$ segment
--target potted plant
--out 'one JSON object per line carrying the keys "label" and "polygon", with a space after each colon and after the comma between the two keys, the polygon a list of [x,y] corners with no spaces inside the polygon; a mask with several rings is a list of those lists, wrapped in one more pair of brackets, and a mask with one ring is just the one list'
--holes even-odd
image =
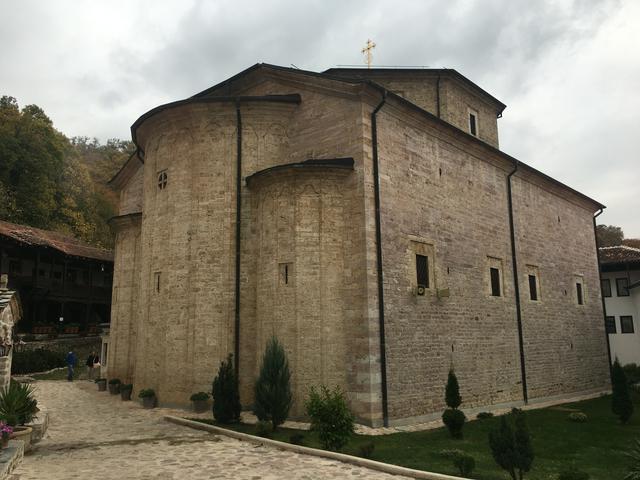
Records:
{"label": "potted plant", "polygon": [[95,380],[95,384],[96,383],[98,387],[98,391],[106,391],[107,379],[103,378],[98,378],[96,379]]}
{"label": "potted plant", "polygon": [[120,392],[120,388],[121,382],[119,379],[115,378],[116,379],[110,379],[108,383],[109,389],[109,393],[113,395],[115,395],[119,393]]}
{"label": "potted plant", "polygon": [[32,429],[24,425],[31,422],[36,418],[38,410],[37,401],[33,396],[34,391],[32,386],[28,384],[22,384],[15,381],[10,381],[10,385],[0,392],[0,416],[7,424],[13,428],[10,438],[24,440],[25,451],[30,450]]}
{"label": "potted plant", "polygon": [[143,405],[144,408],[148,409],[155,408],[157,400],[154,389],[144,389],[139,392],[138,397],[142,399]]}
{"label": "potted plant", "polygon": [[120,390],[121,400],[126,401],[130,401],[133,387],[133,384],[121,384],[120,386]]}
{"label": "potted plant", "polygon": [[5,421],[0,421],[0,427],[1,445],[3,449],[7,447],[10,438],[13,433],[13,428],[9,425],[4,422]]}
{"label": "potted plant", "polygon": [[198,392],[191,395],[190,399],[192,402],[194,411],[197,413],[202,413],[208,411],[208,404],[209,394],[205,392]]}

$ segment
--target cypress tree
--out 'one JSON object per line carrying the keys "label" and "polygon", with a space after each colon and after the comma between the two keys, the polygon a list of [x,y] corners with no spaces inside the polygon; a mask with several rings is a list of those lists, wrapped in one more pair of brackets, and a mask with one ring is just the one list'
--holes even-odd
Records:
{"label": "cypress tree", "polygon": [[254,413],[260,421],[271,421],[274,430],[286,420],[292,403],[292,397],[290,385],[290,373],[285,351],[274,335],[267,344],[259,376],[256,382],[254,390],[255,394]]}
{"label": "cypress tree", "polygon": [[212,390],[213,396],[213,415],[216,421],[223,423],[234,423],[240,420],[241,405],[239,397],[238,382],[233,364],[233,359],[230,353],[226,361],[222,361],[219,368],[218,373],[213,382]]}
{"label": "cypress tree", "polygon": [[459,390],[459,384],[456,376],[452,368],[448,375],[448,380],[446,386],[445,395],[445,399],[447,406],[451,408],[456,409],[461,405],[461,398]]}
{"label": "cypress tree", "polygon": [[517,455],[517,460],[516,465],[518,469],[520,479],[524,478],[524,472],[528,472],[531,468],[534,458],[534,454],[529,431],[526,422],[524,411],[514,408],[512,413],[515,417],[514,447]]}
{"label": "cypress tree", "polygon": [[628,422],[632,415],[634,409],[625,373],[617,358],[616,359],[612,368],[612,412],[619,417],[620,421],[624,424]]}

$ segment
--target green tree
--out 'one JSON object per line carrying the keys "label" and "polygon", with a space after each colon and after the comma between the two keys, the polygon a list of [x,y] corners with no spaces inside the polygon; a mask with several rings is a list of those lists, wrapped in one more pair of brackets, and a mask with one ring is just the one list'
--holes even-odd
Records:
{"label": "green tree", "polygon": [[0,99],[0,198],[4,199],[0,208],[0,219],[16,223],[68,233],[97,246],[110,248],[113,244],[113,235],[107,223],[108,219],[116,214],[117,196],[107,183],[129,157],[134,149],[131,142],[111,138],[103,145],[95,138],[91,140],[86,137],[75,137],[71,141],[55,129],[52,121],[38,105],[27,105],[21,111],[15,98],[3,95]]}
{"label": "green tree", "polygon": [[216,421],[223,423],[234,423],[240,420],[241,407],[239,394],[238,383],[233,364],[233,358],[230,353],[226,361],[222,361],[219,367],[218,373],[213,382],[212,388],[213,398],[213,415]]}
{"label": "green tree", "polygon": [[612,412],[619,417],[621,423],[626,424],[632,416],[634,409],[626,376],[623,368],[620,364],[617,357],[612,368]]}
{"label": "green tree", "polygon": [[506,415],[500,418],[500,427],[496,430],[492,430],[489,434],[489,445],[494,459],[501,468],[508,472],[512,480],[523,480],[524,474],[530,470],[534,457],[530,435],[526,424],[525,415],[521,410],[513,409],[509,417],[513,418],[515,422],[515,433]]}
{"label": "green tree", "polygon": [[623,245],[624,234],[623,230],[619,227],[611,225],[606,225],[602,224],[596,226],[596,234],[599,248],[600,247]]}
{"label": "green tree", "polygon": [[256,382],[254,391],[255,395],[254,412],[260,421],[271,421],[274,430],[286,420],[292,403],[292,397],[290,385],[290,373],[285,351],[274,335],[268,342],[263,358],[259,376]]}
{"label": "green tree", "polygon": [[312,387],[310,391],[309,398],[305,405],[307,413],[311,419],[311,429],[317,432],[321,443],[324,449],[335,451],[340,451],[347,443],[349,439],[354,433],[354,416],[349,409],[343,393],[338,386],[333,391],[322,385],[319,392]]}

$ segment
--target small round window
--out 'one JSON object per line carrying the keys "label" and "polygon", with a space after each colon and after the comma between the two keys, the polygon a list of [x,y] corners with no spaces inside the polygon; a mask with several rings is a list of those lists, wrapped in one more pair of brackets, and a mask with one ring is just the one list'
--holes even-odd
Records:
{"label": "small round window", "polygon": [[167,173],[166,171],[162,171],[158,173],[158,188],[161,190],[165,189],[167,185]]}

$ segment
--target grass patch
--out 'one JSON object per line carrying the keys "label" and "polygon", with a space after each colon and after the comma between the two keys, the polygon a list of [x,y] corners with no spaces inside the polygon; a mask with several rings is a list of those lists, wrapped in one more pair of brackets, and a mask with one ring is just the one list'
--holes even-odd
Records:
{"label": "grass patch", "polygon": [[[611,396],[564,405],[565,409],[549,408],[527,412],[527,420],[532,436],[535,458],[532,469],[525,478],[533,480],[555,480],[560,472],[573,465],[590,474],[591,480],[604,480],[624,478],[629,462],[624,455],[636,438],[640,438],[640,413],[636,414],[627,425],[620,425],[617,419],[611,412]],[[488,444],[488,432],[499,424],[499,416],[467,423],[464,428],[464,440],[453,440],[445,428],[420,432],[411,432],[380,436],[355,435],[342,452],[358,456],[361,446],[373,442],[375,447],[371,459],[421,470],[454,475],[458,474],[451,461],[441,456],[439,452],[444,449],[458,449],[476,458],[476,468],[472,478],[484,480],[504,480],[510,477],[494,463]],[[270,438],[289,443],[292,435],[303,433],[302,445],[320,449],[319,440],[314,433],[283,428],[279,428]],[[569,422],[567,409],[584,412],[589,420],[585,423]],[[255,426],[246,424],[219,425],[219,426],[255,435]],[[211,424],[217,425],[213,420],[191,419]],[[638,405],[640,397],[635,393],[634,404]]]}

